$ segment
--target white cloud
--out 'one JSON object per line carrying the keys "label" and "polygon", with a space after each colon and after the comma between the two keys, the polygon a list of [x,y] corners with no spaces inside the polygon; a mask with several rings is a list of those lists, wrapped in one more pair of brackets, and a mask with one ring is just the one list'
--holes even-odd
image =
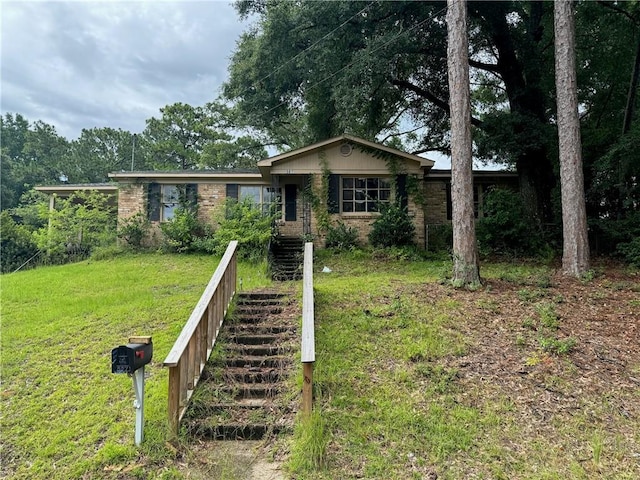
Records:
{"label": "white cloud", "polygon": [[159,115],[159,108],[177,102],[200,105],[217,97],[221,83],[225,80],[228,62],[236,41],[248,24],[242,23],[230,3],[211,1],[181,2],[5,2],[1,3],[2,13],[1,113],[21,113],[31,121],[42,120],[55,126],[59,133],[70,139],[78,136],[82,128],[109,126],[138,132],[144,129],[146,118]]}

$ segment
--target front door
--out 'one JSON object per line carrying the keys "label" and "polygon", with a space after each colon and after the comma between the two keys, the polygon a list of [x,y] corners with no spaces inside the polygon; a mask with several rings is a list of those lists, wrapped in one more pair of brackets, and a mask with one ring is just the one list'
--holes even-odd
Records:
{"label": "front door", "polygon": [[297,184],[285,184],[285,221],[297,221]]}

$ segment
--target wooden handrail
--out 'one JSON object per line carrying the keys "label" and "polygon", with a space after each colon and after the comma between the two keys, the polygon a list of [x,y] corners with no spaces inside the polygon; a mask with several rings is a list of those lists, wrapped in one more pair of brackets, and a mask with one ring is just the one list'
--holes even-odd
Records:
{"label": "wooden handrail", "polygon": [[174,436],[178,434],[179,423],[185,412],[192,394],[199,380],[203,369],[210,355],[230,304],[236,292],[237,276],[237,241],[231,241],[218,266],[203,293],[173,346],[163,363],[169,370],[168,412],[170,433]]}
{"label": "wooden handrail", "polygon": [[313,398],[313,368],[315,361],[315,341],[313,275],[313,243],[308,242],[305,244],[303,270],[303,307],[302,330],[301,359],[303,366],[303,388],[302,411],[305,416],[309,416],[312,410]]}

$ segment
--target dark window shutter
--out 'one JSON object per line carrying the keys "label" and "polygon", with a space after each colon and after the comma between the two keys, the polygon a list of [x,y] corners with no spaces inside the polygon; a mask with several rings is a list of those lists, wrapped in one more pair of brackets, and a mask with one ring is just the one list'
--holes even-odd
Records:
{"label": "dark window shutter", "polygon": [[407,174],[401,174],[396,177],[397,193],[396,191],[397,198],[400,204],[401,208],[407,208],[408,204],[407,183]]}
{"label": "dark window shutter", "polygon": [[229,198],[238,199],[238,195],[239,191],[238,184],[227,184],[226,187],[226,196]]}
{"label": "dark window shutter", "polygon": [[197,198],[198,188],[198,184],[186,184],[186,206],[188,209],[192,209],[196,207],[198,202],[198,196]]}
{"label": "dark window shutter", "polygon": [[160,184],[154,183],[149,183],[147,189],[147,216],[150,221],[160,221],[161,201],[161,188]]}
{"label": "dark window shutter", "polygon": [[328,189],[327,210],[329,214],[335,214],[340,212],[339,190],[340,192],[339,183],[340,179],[339,175],[333,174],[329,175]]}

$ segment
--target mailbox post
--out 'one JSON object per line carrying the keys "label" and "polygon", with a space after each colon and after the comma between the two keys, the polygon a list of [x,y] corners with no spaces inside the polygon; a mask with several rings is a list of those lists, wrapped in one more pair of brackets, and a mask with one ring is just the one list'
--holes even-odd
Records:
{"label": "mailbox post", "polygon": [[150,336],[139,336],[135,337],[131,337],[128,344],[119,346],[112,350],[112,372],[117,374],[126,373],[133,377],[133,384],[135,396],[134,405],[136,412],[135,435],[135,444],[139,445],[143,442],[144,416],[144,366],[150,362],[152,358],[153,350],[152,340]]}

